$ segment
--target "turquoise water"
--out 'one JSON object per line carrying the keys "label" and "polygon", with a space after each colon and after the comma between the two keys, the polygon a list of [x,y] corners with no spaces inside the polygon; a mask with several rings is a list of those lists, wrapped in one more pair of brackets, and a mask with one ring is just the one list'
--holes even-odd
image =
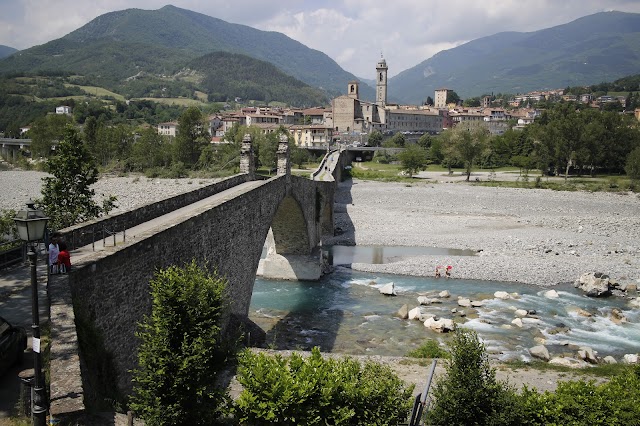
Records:
{"label": "turquoise water", "polygon": [[[250,310],[249,317],[267,332],[267,345],[280,349],[308,349],[318,345],[321,350],[347,354],[391,355],[400,356],[417,347],[427,339],[436,339],[444,343],[448,336],[428,330],[420,321],[401,320],[395,314],[404,303],[411,308],[418,306],[417,298],[420,294],[435,298],[441,290],[448,290],[452,295],[441,303],[421,307],[423,313],[431,313],[444,318],[453,318],[459,323],[478,332],[493,358],[529,360],[528,349],[543,339],[552,354],[574,355],[576,348],[568,345],[591,346],[600,356],[613,355],[619,359],[624,353],[636,353],[640,351],[640,309],[632,310],[624,299],[615,297],[603,299],[588,298],[569,285],[554,288],[561,296],[557,299],[544,298],[543,293],[549,289],[515,283],[507,283],[362,273],[339,267],[336,272],[326,276],[319,282],[297,282],[256,279]],[[536,314],[520,328],[511,325],[515,309],[535,310]],[[472,300],[484,300],[484,305],[476,309],[457,307],[457,296],[468,297]],[[630,323],[616,324],[609,319],[612,308],[621,309]],[[398,295],[394,297],[384,296],[379,293],[379,287],[393,281]],[[492,295],[499,290],[520,294],[518,299],[498,300]],[[454,309],[466,311],[464,318],[450,311]],[[587,311],[592,317],[583,316]]]}

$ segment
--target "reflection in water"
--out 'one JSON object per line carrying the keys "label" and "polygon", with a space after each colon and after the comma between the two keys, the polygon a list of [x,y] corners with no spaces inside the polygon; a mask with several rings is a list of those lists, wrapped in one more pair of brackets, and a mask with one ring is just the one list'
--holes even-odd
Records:
{"label": "reflection in water", "polygon": [[[249,314],[250,318],[269,334],[266,344],[283,349],[308,349],[319,345],[322,350],[348,354],[393,355],[401,356],[430,339],[446,340],[449,336],[429,331],[418,321],[400,320],[396,314],[402,305],[407,304],[410,309],[418,306],[417,296],[425,295],[439,302],[420,307],[422,312],[444,318],[452,318],[459,324],[477,331],[483,340],[491,356],[502,359],[530,359],[528,349],[544,340],[552,355],[575,356],[576,347],[586,345],[597,351],[599,356],[613,355],[619,359],[624,353],[636,353],[640,351],[640,309],[631,309],[626,300],[615,297],[604,299],[588,298],[570,285],[553,287],[561,294],[557,299],[546,298],[544,294],[547,289],[523,284],[451,279],[442,279],[363,273],[340,268],[336,272],[324,277],[319,283],[261,280],[256,280]],[[458,295],[484,301],[480,308],[463,308],[458,305]],[[513,324],[516,308],[537,312],[524,319],[522,328]],[[398,297],[386,297],[379,294],[379,287],[394,281]],[[518,297],[510,300],[494,299],[494,292],[499,290],[518,293]],[[629,322],[618,324],[611,320],[612,308],[620,309]],[[447,299],[438,296],[442,290],[448,290],[451,295]]]}
{"label": "reflection in water", "polygon": [[425,255],[458,256],[474,256],[478,252],[475,250],[455,249],[434,247],[391,246],[343,246],[335,245],[324,248],[328,258],[333,265],[346,265],[356,263],[382,264],[395,262],[407,257]]}

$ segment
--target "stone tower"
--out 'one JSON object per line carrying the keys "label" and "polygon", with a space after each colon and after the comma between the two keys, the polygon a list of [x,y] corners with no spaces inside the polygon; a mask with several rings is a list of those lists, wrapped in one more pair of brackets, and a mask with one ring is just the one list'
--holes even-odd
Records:
{"label": "stone tower", "polygon": [[352,81],[348,83],[348,87],[347,94],[350,97],[354,99],[359,99],[359,83],[356,81]]}
{"label": "stone tower", "polygon": [[251,135],[248,133],[244,135],[241,147],[240,169],[240,173],[244,173],[249,174],[249,179],[253,180],[255,176],[255,157],[253,148]]}
{"label": "stone tower", "polygon": [[385,60],[382,56],[376,66],[377,75],[376,78],[376,103],[380,106],[385,107],[387,102],[387,74],[388,68]]}

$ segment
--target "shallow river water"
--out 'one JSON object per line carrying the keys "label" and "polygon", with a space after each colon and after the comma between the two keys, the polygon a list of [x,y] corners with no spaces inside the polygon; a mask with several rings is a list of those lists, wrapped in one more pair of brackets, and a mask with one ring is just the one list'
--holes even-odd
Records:
{"label": "shallow river water", "polygon": [[[476,330],[493,358],[530,360],[528,349],[543,339],[552,355],[575,356],[577,346],[588,346],[597,351],[599,356],[613,355],[618,361],[625,353],[638,353],[640,349],[640,309],[631,309],[624,298],[588,298],[571,285],[553,287],[561,296],[556,299],[545,298],[544,294],[549,288],[512,283],[362,273],[343,267],[337,267],[335,272],[325,276],[318,282],[299,282],[256,279],[249,315],[252,320],[267,332],[267,346],[279,349],[309,349],[317,345],[324,351],[358,355],[384,355],[403,356],[429,338],[444,342],[449,336],[431,331],[416,320],[402,320],[395,315],[402,305],[407,304],[409,309],[419,306],[417,299],[422,294],[436,299],[442,290],[448,290],[451,296],[438,299],[443,302],[420,307],[423,313],[431,313],[443,318],[452,318],[460,325]],[[516,309],[536,310],[524,323],[522,328],[512,325]],[[457,305],[458,295],[485,302],[478,308],[462,308]],[[612,308],[619,308],[628,319],[628,323],[616,324],[611,319]],[[379,287],[394,282],[397,296],[385,296],[379,293]],[[494,298],[494,292],[499,290],[518,294],[518,299],[502,300]],[[464,311],[467,316],[460,316],[460,311]]]}

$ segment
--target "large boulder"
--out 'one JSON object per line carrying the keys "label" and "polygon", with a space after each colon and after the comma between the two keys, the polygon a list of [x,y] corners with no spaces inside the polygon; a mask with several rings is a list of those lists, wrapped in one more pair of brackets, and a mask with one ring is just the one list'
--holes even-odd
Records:
{"label": "large boulder", "polygon": [[398,310],[397,315],[402,319],[408,319],[409,315],[408,316],[409,309],[407,304],[405,304]]}
{"label": "large boulder", "polygon": [[550,355],[548,349],[543,345],[538,345],[529,349],[530,354],[535,358],[541,359],[541,360],[545,361],[549,361],[550,359]]}
{"label": "large boulder", "polygon": [[636,298],[630,300],[629,305],[634,308],[640,308],[640,297],[636,297]]}
{"label": "large boulder", "polygon": [[567,367],[572,368],[584,368],[588,366],[586,362],[572,358],[562,357],[553,357],[549,362],[549,364]]}
{"label": "large boulder", "polygon": [[379,292],[384,295],[391,296],[395,296],[397,295],[395,291],[395,286],[393,282],[391,282],[379,288]]}
{"label": "large boulder", "polygon": [[509,293],[505,291],[497,291],[493,294],[496,299],[505,300],[511,299],[511,297]]}
{"label": "large boulder", "polygon": [[450,332],[455,330],[455,324],[454,320],[442,318],[437,320],[434,318],[429,318],[423,322],[424,326],[432,330],[437,332],[442,333]]}
{"label": "large boulder", "polygon": [[419,307],[418,307],[411,309],[408,313],[408,319],[411,320],[417,319],[419,320],[421,316],[421,311]]}
{"label": "large boulder", "polygon": [[544,293],[544,297],[547,298],[552,299],[559,298],[559,295],[557,291],[555,290],[549,290]]}
{"label": "large boulder", "polygon": [[617,308],[613,308],[611,313],[611,317],[610,318],[612,322],[619,325],[619,324],[628,322],[627,318],[621,310]]}
{"label": "large boulder", "polygon": [[610,279],[607,275],[600,273],[593,272],[591,273],[586,273],[580,276],[573,285],[578,288],[579,288],[585,292],[588,297],[602,297],[611,295],[611,290],[612,288]]}
{"label": "large boulder", "polygon": [[440,298],[449,298],[450,296],[450,292],[448,290],[444,290],[440,292],[439,295]]}
{"label": "large boulder", "polygon": [[595,353],[592,348],[588,347],[582,347],[578,350],[578,354],[579,358],[591,364],[597,364],[597,358]]}
{"label": "large boulder", "polygon": [[603,361],[607,364],[617,364],[617,362],[615,358],[613,356],[609,355],[605,357],[604,357]]}
{"label": "large boulder", "polygon": [[419,304],[422,305],[430,305],[431,303],[431,299],[426,296],[419,296],[417,299]]}
{"label": "large boulder", "polygon": [[524,317],[528,315],[528,311],[523,309],[518,309],[513,313],[518,317]]}
{"label": "large boulder", "polygon": [[457,303],[458,303],[459,306],[464,307],[470,307],[471,305],[471,300],[467,298],[459,298]]}
{"label": "large boulder", "polygon": [[638,364],[638,354],[625,354],[623,358],[623,362],[627,364]]}

